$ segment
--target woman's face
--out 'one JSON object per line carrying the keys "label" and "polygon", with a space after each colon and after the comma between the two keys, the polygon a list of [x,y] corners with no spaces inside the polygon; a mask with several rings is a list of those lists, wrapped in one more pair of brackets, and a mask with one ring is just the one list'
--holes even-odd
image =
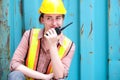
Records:
{"label": "woman's face", "polygon": [[61,27],[63,23],[63,15],[61,14],[44,14],[42,18],[41,19],[41,23],[44,24],[45,30],[45,32],[49,30],[51,28]]}

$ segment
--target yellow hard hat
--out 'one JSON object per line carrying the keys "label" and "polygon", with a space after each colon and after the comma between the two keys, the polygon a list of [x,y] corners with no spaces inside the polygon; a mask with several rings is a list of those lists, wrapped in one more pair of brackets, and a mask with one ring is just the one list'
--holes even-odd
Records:
{"label": "yellow hard hat", "polygon": [[40,8],[39,9],[39,13],[52,14],[66,14],[66,10],[63,4],[62,0],[43,0],[43,1]]}

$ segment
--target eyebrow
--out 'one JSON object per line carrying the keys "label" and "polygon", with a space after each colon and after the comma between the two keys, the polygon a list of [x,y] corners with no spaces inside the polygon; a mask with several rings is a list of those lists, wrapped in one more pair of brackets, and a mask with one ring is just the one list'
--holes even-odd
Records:
{"label": "eyebrow", "polygon": [[[55,16],[58,17],[63,17],[59,15],[60,16]],[[48,17],[53,17],[51,16],[45,16]]]}
{"label": "eyebrow", "polygon": [[53,17],[51,16],[45,16],[48,17]]}

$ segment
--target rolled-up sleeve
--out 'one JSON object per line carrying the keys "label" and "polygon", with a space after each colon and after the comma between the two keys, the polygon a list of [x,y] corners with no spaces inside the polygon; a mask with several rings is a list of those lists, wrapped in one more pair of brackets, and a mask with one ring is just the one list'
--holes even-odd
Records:
{"label": "rolled-up sleeve", "polygon": [[30,30],[29,30],[25,32],[17,48],[14,53],[14,54],[10,63],[10,70],[13,71],[14,70],[19,66],[23,64],[24,64],[24,60],[27,53],[28,47],[28,42],[29,34]]}
{"label": "rolled-up sleeve", "polygon": [[65,68],[64,72],[64,76],[67,76],[68,74],[69,68],[74,54],[75,50],[75,45],[74,42],[67,56],[62,59],[62,63],[64,64],[64,70]]}

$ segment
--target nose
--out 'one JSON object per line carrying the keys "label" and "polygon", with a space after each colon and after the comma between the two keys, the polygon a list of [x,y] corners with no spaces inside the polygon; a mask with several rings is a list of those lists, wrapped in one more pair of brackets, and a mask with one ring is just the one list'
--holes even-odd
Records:
{"label": "nose", "polygon": [[53,28],[57,27],[57,21],[54,19],[53,18],[52,24]]}

